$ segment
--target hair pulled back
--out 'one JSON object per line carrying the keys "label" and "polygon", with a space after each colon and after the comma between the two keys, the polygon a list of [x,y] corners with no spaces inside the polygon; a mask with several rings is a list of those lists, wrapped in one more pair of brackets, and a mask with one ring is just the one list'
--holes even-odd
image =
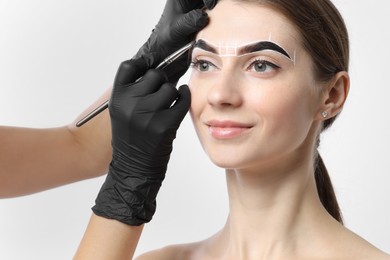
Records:
{"label": "hair pulled back", "polygon": [[[349,61],[349,39],[347,29],[341,14],[330,0],[236,0],[261,4],[281,13],[293,23],[300,34],[303,47],[312,58],[314,65],[313,72],[317,81],[326,82],[331,80],[335,74],[341,71],[348,71]],[[328,212],[338,221],[342,223],[342,216],[328,172],[322,159],[317,151],[315,163],[315,177],[318,194],[323,205]],[[334,122],[335,117],[327,119],[323,123],[322,130],[327,129]],[[316,143],[318,148],[319,142],[319,136]]]}

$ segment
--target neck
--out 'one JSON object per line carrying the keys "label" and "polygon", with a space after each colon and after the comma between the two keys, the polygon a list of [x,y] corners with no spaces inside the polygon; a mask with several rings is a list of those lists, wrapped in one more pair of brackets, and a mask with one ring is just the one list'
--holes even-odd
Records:
{"label": "neck", "polygon": [[302,154],[297,153],[296,158],[280,158],[276,161],[286,162],[281,164],[268,163],[273,166],[262,165],[254,168],[241,170],[227,170],[226,174],[229,197],[230,212],[226,225],[220,234],[224,244],[231,250],[230,254],[236,255],[242,259],[253,257],[259,259],[266,256],[277,255],[282,252],[291,256],[301,245],[314,240],[323,224],[330,221],[330,217],[322,206],[317,194],[314,176],[313,161],[310,156],[304,156],[307,160],[302,161]]}

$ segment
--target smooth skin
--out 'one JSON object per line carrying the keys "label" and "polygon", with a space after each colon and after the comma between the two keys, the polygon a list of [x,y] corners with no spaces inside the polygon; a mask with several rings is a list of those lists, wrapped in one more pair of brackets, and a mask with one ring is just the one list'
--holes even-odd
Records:
{"label": "smooth skin", "polygon": [[[315,80],[312,70],[313,64],[310,57],[300,44],[300,34],[283,15],[261,5],[226,0],[221,2],[209,13],[210,23],[197,37],[207,41],[239,44],[268,39],[272,34],[272,40],[296,56],[295,63],[272,51],[264,51],[237,57],[224,57],[196,48],[192,55],[194,65],[190,85],[192,95],[191,114],[198,136],[206,153],[215,164],[225,169],[228,190],[230,210],[225,226],[213,236],[197,243],[171,246],[144,254],[137,259],[268,259],[390,259],[390,257],[334,220],[323,207],[319,199],[314,178],[313,159],[316,138],[323,120],[322,112],[326,111],[329,117],[336,116],[342,109],[349,90],[349,77],[347,72],[338,72],[330,82],[322,83]],[[263,65],[255,60],[266,60],[278,66]]]}
{"label": "smooth skin", "polygon": [[82,180],[100,176],[107,173],[108,165],[111,159],[111,129],[108,111],[103,112],[80,128],[76,127],[76,122],[110,97],[111,87],[72,123],[68,125],[56,128],[40,129],[0,126],[0,198],[6,198],[26,195]]}
{"label": "smooth skin", "polygon": [[132,260],[134,253],[143,229],[143,225],[139,226],[132,226],[119,222],[120,221],[105,218],[92,214],[87,229],[76,253],[73,259],[76,260],[107,260],[111,259],[124,260]]}

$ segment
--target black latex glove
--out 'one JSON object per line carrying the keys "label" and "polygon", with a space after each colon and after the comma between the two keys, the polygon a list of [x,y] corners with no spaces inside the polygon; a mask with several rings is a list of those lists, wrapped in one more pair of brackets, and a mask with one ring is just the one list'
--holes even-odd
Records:
{"label": "black latex glove", "polygon": [[[134,57],[135,58],[143,58],[149,68],[154,68],[164,60],[168,56],[194,39],[196,33],[207,25],[208,21],[208,15],[200,9],[205,6],[210,9],[214,7],[218,0],[167,0],[163,13],[158,23],[146,43],[142,46]],[[188,68],[190,61],[188,55],[184,55],[164,69],[168,77],[170,82],[177,82],[181,76],[185,73]]]}
{"label": "black latex glove", "polygon": [[[93,210],[96,215],[117,220],[130,225],[140,225],[150,221],[155,211],[156,205],[156,197],[165,175],[172,148],[172,143],[176,136],[176,132],[185,115],[189,109],[191,97],[188,86],[184,85],[177,90],[172,83],[167,83],[167,77],[162,70],[148,70],[144,60],[140,59],[123,62],[118,70],[109,104],[109,110],[111,119],[113,156],[106,179],[99,193]],[[140,80],[136,81],[141,76]]]}

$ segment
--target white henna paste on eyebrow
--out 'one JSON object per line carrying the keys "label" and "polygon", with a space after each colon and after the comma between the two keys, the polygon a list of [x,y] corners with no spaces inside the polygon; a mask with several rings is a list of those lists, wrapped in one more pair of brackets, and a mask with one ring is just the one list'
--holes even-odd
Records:
{"label": "white henna paste on eyebrow", "polygon": [[[198,47],[205,50],[213,53],[221,57],[240,57],[246,55],[264,51],[274,51],[279,53],[291,61],[295,64],[296,54],[295,49],[292,56],[283,48],[276,42],[272,41],[272,37],[271,32],[268,40],[253,41],[243,44],[238,44],[238,42],[226,41],[227,42],[221,41],[217,44],[210,41],[206,41],[200,38],[198,41],[203,43],[199,45],[207,45],[212,48],[202,48],[201,46],[197,46],[196,42],[194,48]],[[256,46],[256,44],[262,46],[259,51],[248,51],[248,53],[239,54],[239,50],[243,50],[247,47],[248,49],[255,48],[252,46]],[[216,53],[207,49],[214,49]]]}

